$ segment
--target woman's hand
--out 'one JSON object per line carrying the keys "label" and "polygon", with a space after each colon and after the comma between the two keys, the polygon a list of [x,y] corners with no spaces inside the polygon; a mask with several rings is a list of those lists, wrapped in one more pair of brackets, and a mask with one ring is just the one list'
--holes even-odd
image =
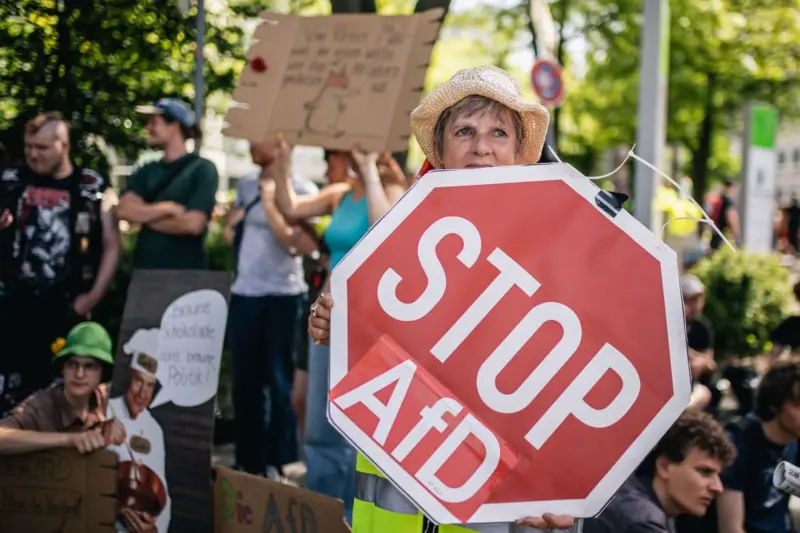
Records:
{"label": "woman's hand", "polygon": [[308,324],[308,331],[317,344],[328,344],[330,339],[330,321],[333,302],[331,295],[323,293],[317,299],[311,308]]}
{"label": "woman's hand", "polygon": [[528,517],[517,521],[517,525],[524,525],[538,529],[557,530],[564,530],[569,529],[574,526],[575,522],[574,518],[566,515],[555,515],[546,513],[541,517]]}
{"label": "woman's hand", "polygon": [[282,135],[279,135],[275,143],[273,154],[275,168],[276,170],[276,179],[284,179],[289,176],[291,164],[291,156],[292,150],[291,148]]}
{"label": "woman's hand", "polygon": [[365,182],[371,179],[374,180],[379,180],[379,174],[377,165],[379,157],[377,152],[364,153],[357,145],[352,151],[352,156],[353,160],[356,165],[356,169],[359,176]]}

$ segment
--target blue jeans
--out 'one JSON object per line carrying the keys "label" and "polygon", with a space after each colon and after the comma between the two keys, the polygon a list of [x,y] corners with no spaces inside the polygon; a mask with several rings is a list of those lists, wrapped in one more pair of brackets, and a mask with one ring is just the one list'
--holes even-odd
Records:
{"label": "blue jeans", "polygon": [[[263,476],[271,465],[281,471],[281,466],[298,460],[297,423],[290,400],[295,358],[298,347],[298,328],[306,309],[306,295],[250,297],[231,295],[228,322],[228,341],[232,356],[233,376],[233,404],[236,421],[236,465],[246,472]],[[269,398],[264,390],[269,387]]]}
{"label": "blue jeans", "polygon": [[312,340],[310,344],[308,365],[309,376],[306,409],[306,421],[304,450],[307,468],[307,486],[310,490],[343,500],[345,508],[345,517],[348,523],[352,523],[352,511],[355,492],[355,472],[356,452],[352,447],[330,424],[327,419],[328,389],[329,347],[322,345],[316,346]]}

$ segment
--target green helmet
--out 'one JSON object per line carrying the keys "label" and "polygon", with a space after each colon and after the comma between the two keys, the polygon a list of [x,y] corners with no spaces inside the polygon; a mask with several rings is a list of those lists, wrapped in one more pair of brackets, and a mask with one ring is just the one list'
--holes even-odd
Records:
{"label": "green helmet", "polygon": [[101,362],[103,369],[103,382],[111,381],[114,365],[113,344],[107,331],[98,323],[86,321],[79,324],[72,328],[65,339],[58,339],[52,344],[55,355],[53,362],[56,369],[60,375],[64,362],[71,356],[89,357]]}

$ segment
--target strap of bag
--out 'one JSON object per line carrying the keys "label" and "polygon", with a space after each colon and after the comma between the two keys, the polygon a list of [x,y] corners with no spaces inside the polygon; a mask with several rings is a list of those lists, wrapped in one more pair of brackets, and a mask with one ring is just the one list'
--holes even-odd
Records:
{"label": "strap of bag", "polygon": [[159,198],[169,187],[173,183],[179,178],[190,173],[192,171],[199,166],[202,158],[198,157],[193,161],[192,161],[178,171],[175,175],[163,180],[152,196],[152,201],[149,203],[155,203],[159,201]]}
{"label": "strap of bag", "polygon": [[244,211],[242,219],[242,221],[246,218],[249,212],[253,207],[259,203],[260,203],[260,193],[256,195],[256,196],[253,200],[244,207]]}

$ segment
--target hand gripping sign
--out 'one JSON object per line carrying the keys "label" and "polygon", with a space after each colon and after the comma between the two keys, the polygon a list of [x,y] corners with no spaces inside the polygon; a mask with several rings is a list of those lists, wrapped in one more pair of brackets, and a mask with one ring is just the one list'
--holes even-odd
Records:
{"label": "hand gripping sign", "polygon": [[332,423],[432,520],[441,523],[507,522],[548,512],[583,517],[596,515],[688,404],[691,389],[676,254],[568,164],[429,172],[362,240],[332,273],[333,302],[329,417]]}

